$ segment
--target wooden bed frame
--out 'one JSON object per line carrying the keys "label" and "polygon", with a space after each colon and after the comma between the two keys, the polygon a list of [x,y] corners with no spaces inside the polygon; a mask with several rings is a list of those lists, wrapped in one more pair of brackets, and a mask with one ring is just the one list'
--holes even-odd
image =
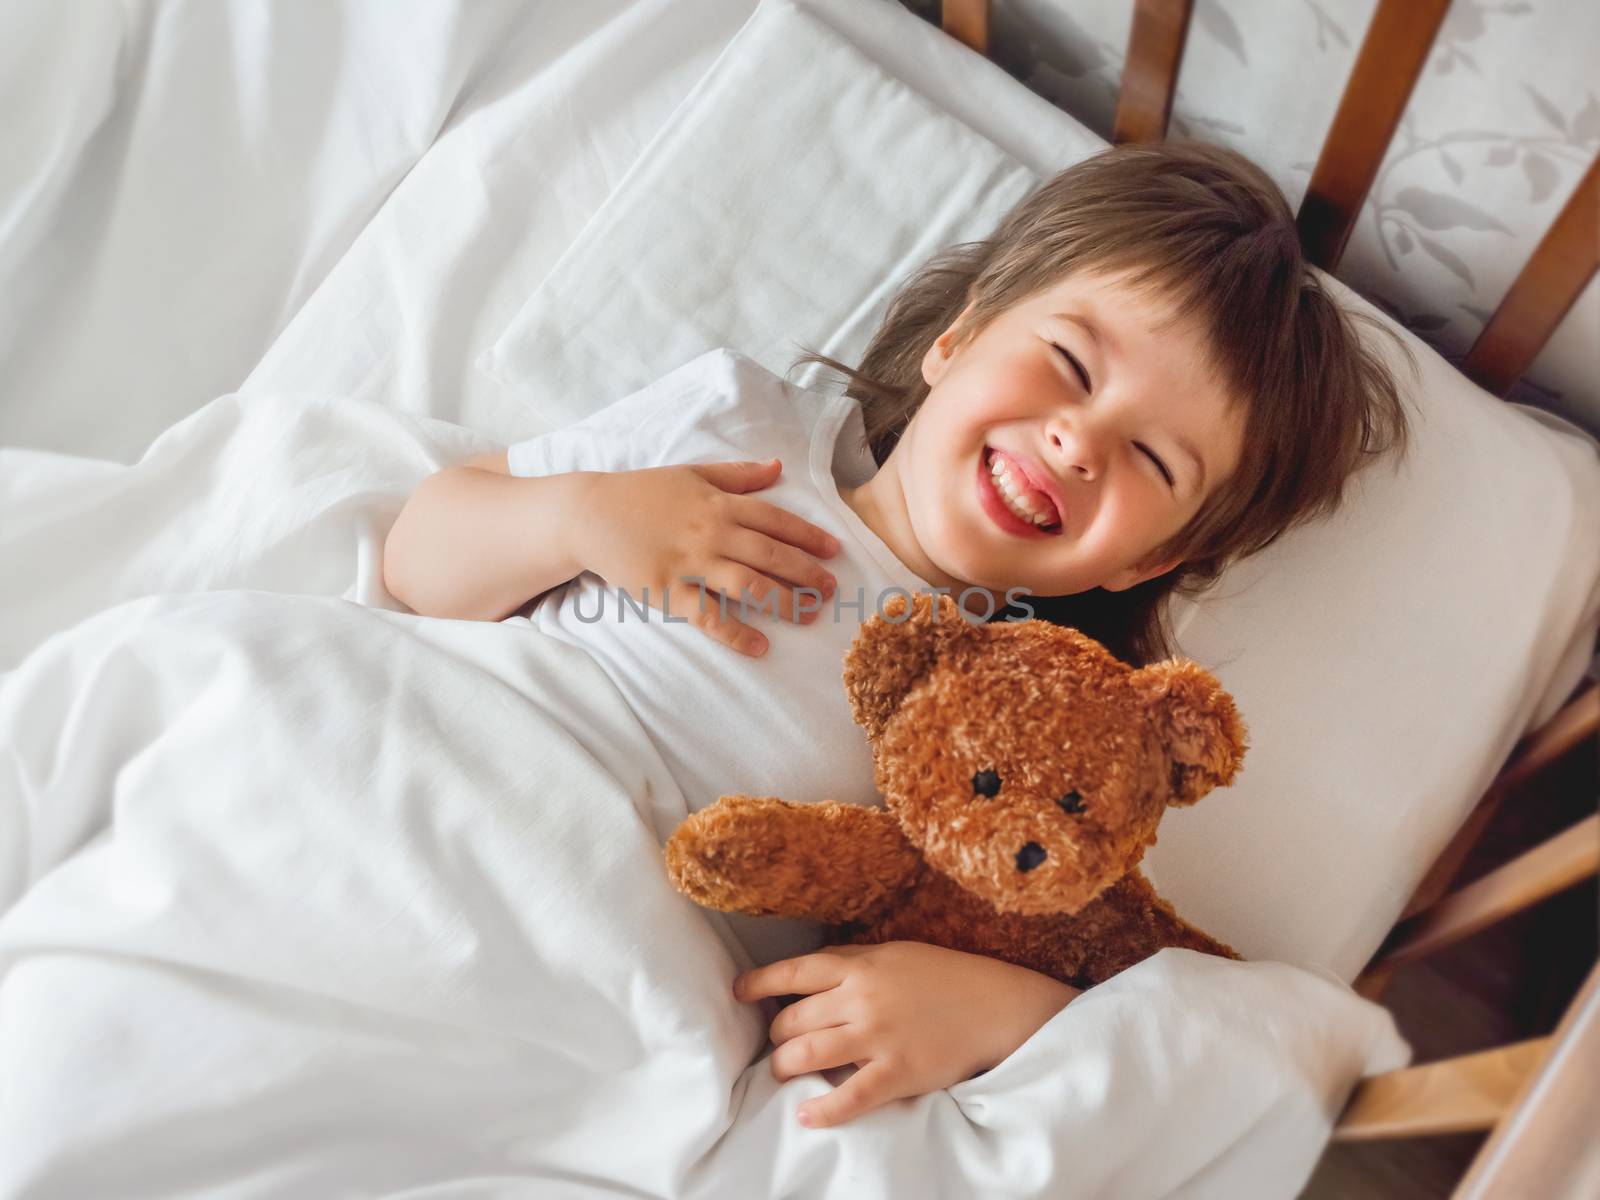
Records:
{"label": "wooden bed frame", "polygon": [[[1600,1130],[1600,1090],[1592,1074],[1600,1056],[1600,966],[1595,966],[1552,1035],[1363,1080],[1336,1125],[1334,1141],[1490,1131],[1454,1196],[1550,1196]],[[1464,887],[1450,887],[1504,796],[1579,746],[1600,754],[1600,686],[1580,684],[1556,716],[1521,740],[1457,834],[1431,868],[1378,953],[1353,985],[1364,997],[1378,999],[1395,970],[1530,907],[1600,870],[1600,815],[1592,816]],[[1296,217],[1302,242],[1312,263],[1331,273],[1337,265],[1429,52],[1450,0],[1379,0]],[[1476,383],[1502,398],[1531,363],[1600,266],[1600,163],[1595,160],[1470,349],[1461,369]],[[1162,140],[1165,136],[1192,11],[1192,0],[1136,0],[1113,132],[1114,142]],[[943,30],[980,53],[987,54],[991,0],[942,0]]]}

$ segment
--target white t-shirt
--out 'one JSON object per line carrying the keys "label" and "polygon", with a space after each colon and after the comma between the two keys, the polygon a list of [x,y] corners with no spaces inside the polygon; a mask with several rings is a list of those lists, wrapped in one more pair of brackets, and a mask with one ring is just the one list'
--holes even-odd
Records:
{"label": "white t-shirt", "polygon": [[[839,538],[840,553],[818,561],[838,580],[838,589],[809,626],[751,609],[747,621],[769,639],[767,652],[755,658],[726,647],[688,622],[668,621],[633,594],[633,607],[619,600],[616,587],[589,571],[546,593],[526,612],[535,628],[586,650],[610,677],[655,743],[693,812],[727,794],[772,795],[797,804],[827,800],[880,805],[865,731],[853,721],[843,687],[843,660],[860,625],[898,590],[913,595],[932,586],[905,566],[842,499],[838,486],[858,487],[876,472],[856,400],[801,390],[741,353],[722,348],[704,354],[582,421],[508,447],[510,474],[534,476],[584,470],[615,471],[737,460],[783,460],[778,483],[749,494],[795,513]],[[760,930],[735,915],[734,928],[760,962],[808,951],[817,945],[814,925],[763,918]],[[693,615],[677,605],[673,617]]]}

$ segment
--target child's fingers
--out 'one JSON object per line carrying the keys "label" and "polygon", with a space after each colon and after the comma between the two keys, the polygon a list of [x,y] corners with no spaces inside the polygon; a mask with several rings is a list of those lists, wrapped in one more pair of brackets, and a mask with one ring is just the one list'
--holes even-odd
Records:
{"label": "child's fingers", "polygon": [[[708,572],[703,583],[709,592],[725,595],[726,615],[744,621],[775,618],[809,625],[817,620],[823,605],[816,595],[802,596],[792,589],[736,560],[724,558],[717,561]],[[707,597],[707,605],[717,605],[716,594]]]}
{"label": "child's fingers", "polygon": [[846,1081],[823,1096],[805,1103],[797,1108],[797,1120],[806,1127],[818,1128],[843,1124],[906,1094],[897,1085],[896,1070],[883,1059],[874,1059],[859,1069]]}
{"label": "child's fingers", "polygon": [[692,464],[691,469],[705,479],[724,491],[738,493],[761,489],[772,484],[781,472],[781,464],[776,458],[763,463],[740,461],[734,461],[704,464]]}
{"label": "child's fingers", "polygon": [[[765,637],[747,624],[737,619],[738,606],[736,602],[719,605],[718,592],[713,584],[705,581],[700,584],[681,582],[668,589],[671,614],[674,618],[684,618],[708,636],[735,651],[756,657],[765,652],[768,643]],[[725,607],[728,615],[722,616]]]}
{"label": "child's fingers", "polygon": [[865,1056],[859,1044],[859,1034],[852,1026],[840,1025],[809,1032],[783,1042],[770,1056],[769,1066],[775,1079],[781,1082],[798,1075],[825,1070],[854,1063]]}
{"label": "child's fingers", "polygon": [[[720,554],[762,576],[781,592],[783,600],[782,614],[792,620],[802,620],[805,616],[796,607],[799,598],[790,586],[809,588],[812,593],[805,597],[806,607],[811,612],[819,611],[837,588],[836,578],[801,551],[755,530],[741,527],[732,532],[718,548]],[[759,593],[752,589],[752,595],[764,601],[771,588],[765,588]]]}
{"label": "child's fingers", "polygon": [[770,996],[811,994],[836,986],[844,980],[851,969],[847,957],[819,951],[762,965],[742,974],[734,982],[734,994],[739,1000],[748,1001]]}
{"label": "child's fingers", "polygon": [[818,558],[830,558],[842,549],[838,539],[827,531],[792,512],[770,502],[751,497],[741,497],[734,508],[742,525],[794,546]]}
{"label": "child's fingers", "polygon": [[769,1026],[768,1035],[774,1046],[781,1046],[788,1041],[816,1031],[849,1024],[851,1018],[838,988],[830,988],[823,991],[797,999],[787,1005],[778,1013]]}

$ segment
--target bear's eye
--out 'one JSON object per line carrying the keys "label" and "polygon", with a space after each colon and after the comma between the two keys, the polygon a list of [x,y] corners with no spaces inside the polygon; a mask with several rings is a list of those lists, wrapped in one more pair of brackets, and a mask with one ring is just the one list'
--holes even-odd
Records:
{"label": "bear's eye", "polygon": [[1001,781],[998,773],[991,769],[986,769],[975,773],[972,779],[972,785],[974,793],[991,798],[997,794],[1001,786]]}
{"label": "bear's eye", "polygon": [[1074,789],[1061,796],[1057,802],[1064,812],[1075,815],[1086,811],[1086,806],[1079,792]]}

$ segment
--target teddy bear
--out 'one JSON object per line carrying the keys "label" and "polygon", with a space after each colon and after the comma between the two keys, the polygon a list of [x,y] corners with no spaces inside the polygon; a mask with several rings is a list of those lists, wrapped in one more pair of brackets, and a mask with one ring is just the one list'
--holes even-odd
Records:
{"label": "teddy bear", "polygon": [[1167,806],[1186,806],[1233,781],[1247,747],[1247,732],[1231,698],[1213,676],[1192,660],[1173,659],[1134,669],[1077,629],[1034,619],[975,624],[946,594],[893,595],[861,626],[844,658],[844,684],[854,720],[866,730],[882,807],[830,801],[797,805],[772,796],[727,795],[684,820],[663,846],[673,886],[702,906],[722,911],[809,919],[826,925],[825,940],[835,944],[915,940],[1010,961],[1084,990],[1168,946],[1237,958],[1236,951],[1180,918],[1137,868]]}

